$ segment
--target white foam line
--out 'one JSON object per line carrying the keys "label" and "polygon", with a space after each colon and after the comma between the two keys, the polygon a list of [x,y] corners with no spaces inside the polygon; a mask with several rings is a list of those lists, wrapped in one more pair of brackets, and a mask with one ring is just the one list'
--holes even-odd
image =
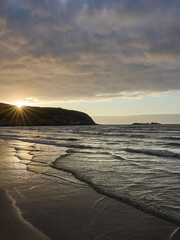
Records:
{"label": "white foam line", "polygon": [[180,227],[179,227],[175,229],[171,235],[169,239],[170,240],[179,240],[180,238]]}
{"label": "white foam line", "polygon": [[102,197],[95,202],[92,207],[92,210],[94,208],[102,201],[107,197],[105,196]]}

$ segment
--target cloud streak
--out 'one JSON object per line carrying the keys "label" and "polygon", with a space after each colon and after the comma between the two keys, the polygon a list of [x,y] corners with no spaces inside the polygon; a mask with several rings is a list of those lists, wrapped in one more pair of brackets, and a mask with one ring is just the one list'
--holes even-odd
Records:
{"label": "cloud streak", "polygon": [[179,15],[180,3],[176,0],[158,0],[154,1],[130,0],[85,0],[51,0],[1,0],[0,5],[0,72],[1,100],[12,100],[12,98],[37,98],[41,101],[53,101],[78,100],[95,100],[101,98],[126,97],[159,94],[180,89],[180,44],[180,19]]}

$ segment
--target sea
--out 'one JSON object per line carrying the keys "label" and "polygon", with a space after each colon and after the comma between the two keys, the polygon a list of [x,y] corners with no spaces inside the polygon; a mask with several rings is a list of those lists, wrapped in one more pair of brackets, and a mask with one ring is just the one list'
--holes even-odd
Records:
{"label": "sea", "polygon": [[104,125],[82,126],[21,127],[0,127],[0,139],[6,142],[7,147],[12,150],[13,149],[15,155],[21,162],[27,166],[27,170],[31,171],[54,178],[63,179],[62,172],[68,172],[71,178],[65,180],[76,183],[77,179],[84,183],[88,184],[96,191],[105,195],[126,203],[148,213],[168,220],[180,225],[180,125]]}

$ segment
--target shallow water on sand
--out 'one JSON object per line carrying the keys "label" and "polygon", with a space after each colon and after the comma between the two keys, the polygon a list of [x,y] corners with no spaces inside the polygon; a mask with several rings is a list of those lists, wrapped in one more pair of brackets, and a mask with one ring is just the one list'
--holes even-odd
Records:
{"label": "shallow water on sand", "polygon": [[61,170],[69,171],[77,177],[105,194],[126,202],[139,208],[175,222],[180,223],[180,147],[180,125],[163,125],[147,126],[113,125],[111,126],[79,126],[57,127],[18,127],[0,128],[0,138],[5,140],[10,151],[20,159],[23,164],[26,164],[28,170],[47,175],[53,178],[64,178],[64,181],[75,181],[70,174],[63,177]]}

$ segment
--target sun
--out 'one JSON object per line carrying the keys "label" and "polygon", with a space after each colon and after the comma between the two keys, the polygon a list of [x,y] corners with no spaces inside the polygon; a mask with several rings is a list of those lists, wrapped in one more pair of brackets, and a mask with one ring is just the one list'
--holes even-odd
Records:
{"label": "sun", "polygon": [[17,101],[19,102],[14,102],[13,105],[15,105],[19,108],[21,108],[26,105],[27,105],[27,102],[23,101]]}
{"label": "sun", "polygon": [[23,105],[24,104],[18,103],[15,105],[19,108],[21,108]]}

